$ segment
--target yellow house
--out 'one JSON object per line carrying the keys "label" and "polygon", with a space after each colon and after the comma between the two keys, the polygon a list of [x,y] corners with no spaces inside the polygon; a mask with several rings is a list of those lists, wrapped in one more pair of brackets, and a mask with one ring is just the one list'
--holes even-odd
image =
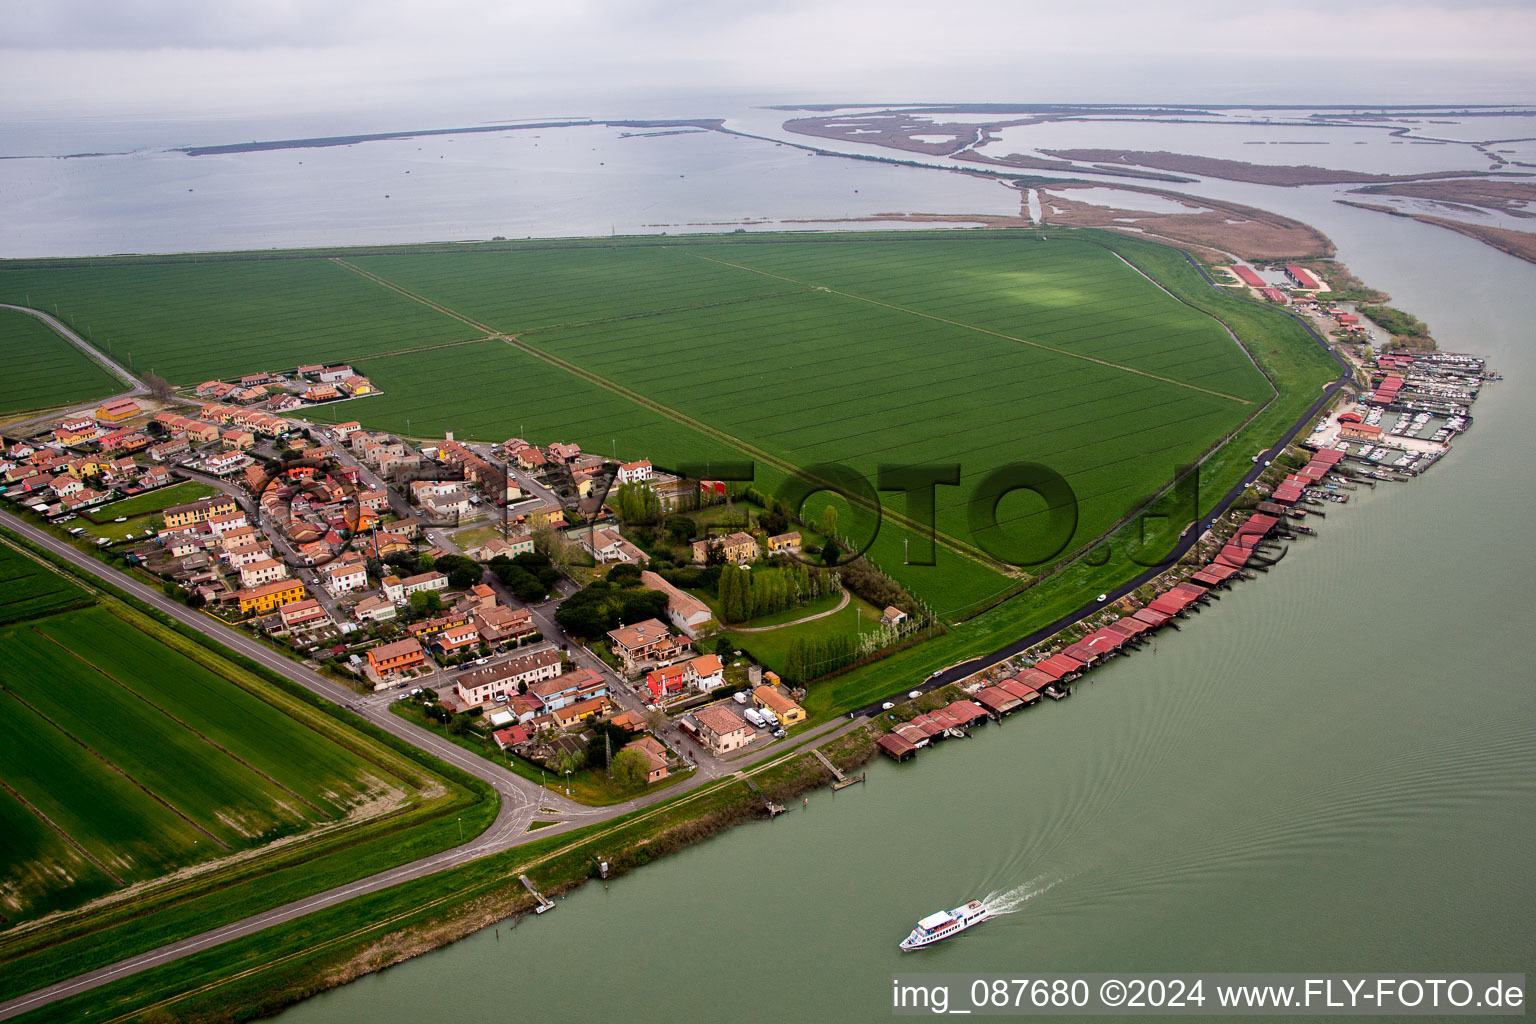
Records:
{"label": "yellow house", "polygon": [[753,689],[753,696],[756,703],[775,718],[782,726],[787,727],[805,720],[806,714],[802,707],[779,692],[773,686],[763,685]]}
{"label": "yellow house", "polygon": [[267,612],[292,602],[304,599],[306,595],[304,584],[297,580],[281,580],[276,582],[237,592],[241,614],[260,613]]}

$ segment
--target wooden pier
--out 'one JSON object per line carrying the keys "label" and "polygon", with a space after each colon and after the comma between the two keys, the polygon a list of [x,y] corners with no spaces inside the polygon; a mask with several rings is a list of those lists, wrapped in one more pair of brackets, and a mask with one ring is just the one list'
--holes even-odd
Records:
{"label": "wooden pier", "polygon": [[555,908],[556,904],[544,897],[535,887],[526,874],[522,874],[518,877],[520,881],[535,898],[538,902],[534,913],[540,914]]}

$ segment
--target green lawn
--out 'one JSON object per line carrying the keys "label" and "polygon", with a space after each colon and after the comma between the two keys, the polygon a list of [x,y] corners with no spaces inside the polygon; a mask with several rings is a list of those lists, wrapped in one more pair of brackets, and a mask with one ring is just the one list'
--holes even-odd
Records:
{"label": "green lawn", "polygon": [[850,595],[850,603],[836,614],[807,623],[759,633],[737,633],[727,630],[723,635],[728,636],[737,649],[749,651],[760,663],[777,672],[783,673],[791,644],[797,639],[872,632],[877,629],[881,612],[856,595]]}
{"label": "green lawn", "polygon": [[220,492],[215,486],[195,481],[186,481],[118,501],[92,510],[91,515],[97,519],[110,520],[120,516],[133,517],[163,510],[174,505],[190,503]]}
{"label": "green lawn", "polygon": [[[0,359],[7,369],[0,381],[0,414],[43,409],[105,397],[128,390],[128,385],[107,371],[73,344],[32,315],[9,309],[0,309]],[[8,295],[6,300],[19,303],[25,300]]]}

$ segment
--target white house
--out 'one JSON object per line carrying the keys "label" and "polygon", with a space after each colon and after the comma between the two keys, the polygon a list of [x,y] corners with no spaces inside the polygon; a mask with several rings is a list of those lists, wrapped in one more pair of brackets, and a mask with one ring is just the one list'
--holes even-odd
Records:
{"label": "white house", "polygon": [[332,595],[337,597],[350,592],[367,588],[367,578],[365,565],[361,563],[341,564],[333,563],[325,566],[322,572],[325,587]]}
{"label": "white house", "polygon": [[647,458],[639,461],[620,464],[615,481],[616,486],[620,486],[650,480],[654,475],[653,466]]}

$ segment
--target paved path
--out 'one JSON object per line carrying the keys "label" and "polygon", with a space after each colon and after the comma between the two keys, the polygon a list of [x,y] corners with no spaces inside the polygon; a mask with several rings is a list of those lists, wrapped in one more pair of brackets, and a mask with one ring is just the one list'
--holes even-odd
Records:
{"label": "paved path", "polygon": [[749,627],[730,627],[730,632],[737,633],[760,633],[794,626],[835,615],[846,607],[850,600],[850,593],[844,588],[840,602],[834,608],[799,619],[771,626]]}

